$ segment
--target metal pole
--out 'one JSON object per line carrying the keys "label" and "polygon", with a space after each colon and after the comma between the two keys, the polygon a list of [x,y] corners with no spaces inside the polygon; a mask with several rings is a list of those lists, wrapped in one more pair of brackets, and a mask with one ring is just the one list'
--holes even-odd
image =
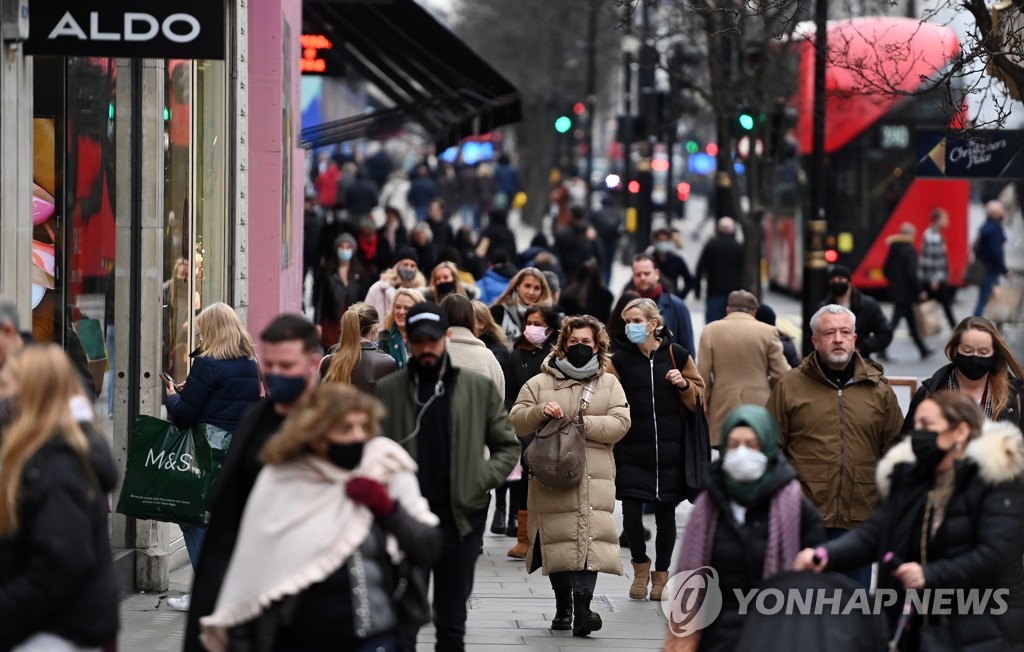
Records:
{"label": "metal pole", "polygon": [[[627,211],[633,204],[632,195],[628,190],[628,185],[632,178],[631,154],[633,135],[632,77],[633,56],[629,49],[624,48],[624,117],[625,123],[622,128],[623,162],[623,173],[621,181],[622,208]],[[627,14],[626,26],[627,38],[632,36],[632,16]]]}
{"label": "metal pole", "polygon": [[827,263],[825,259],[825,247],[828,227],[825,203],[827,178],[825,143],[827,35],[827,25],[828,7],[827,0],[816,0],[816,32],[815,37],[813,150],[811,157],[811,211],[806,222],[804,238],[805,259],[804,263],[802,296],[803,328],[803,350],[805,355],[811,352],[810,319],[814,313],[817,305],[827,294]]}
{"label": "metal pole", "polygon": [[591,0],[589,7],[587,46],[587,74],[586,107],[587,116],[585,133],[587,181],[587,212],[591,211],[593,207],[593,197],[594,129],[596,102],[596,49],[598,6],[598,0]]}

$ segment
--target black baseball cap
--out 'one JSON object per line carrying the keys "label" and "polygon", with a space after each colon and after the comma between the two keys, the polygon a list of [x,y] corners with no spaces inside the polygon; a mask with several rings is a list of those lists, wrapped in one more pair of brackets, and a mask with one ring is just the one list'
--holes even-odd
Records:
{"label": "black baseball cap", "polygon": [[437,340],[444,338],[449,327],[449,322],[444,312],[434,302],[425,302],[414,305],[406,316],[406,332],[410,342],[426,339]]}

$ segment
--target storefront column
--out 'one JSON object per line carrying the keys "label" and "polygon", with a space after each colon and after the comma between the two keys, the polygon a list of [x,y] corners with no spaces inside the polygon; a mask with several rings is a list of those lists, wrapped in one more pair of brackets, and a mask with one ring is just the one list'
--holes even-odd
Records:
{"label": "storefront column", "polygon": [[15,302],[22,320],[22,330],[31,330],[32,221],[33,122],[32,59],[23,54],[22,45],[3,43],[0,47],[3,51],[0,55],[0,295]]}
{"label": "storefront column", "polygon": [[233,281],[232,302],[238,315],[244,324],[248,322],[249,296],[249,261],[248,257],[249,237],[249,129],[248,75],[249,53],[247,32],[248,26],[248,0],[238,0],[232,7],[231,24],[232,39],[229,50],[231,65],[231,91],[229,104],[235,149],[233,165],[228,172],[234,182],[230,199],[234,206],[233,235],[233,254],[229,263]]}
{"label": "storefront column", "polygon": [[[117,224],[116,305],[128,307],[118,311],[115,329],[115,383],[114,446],[120,467],[125,468],[132,422],[140,415],[159,416],[162,402],[161,363],[161,334],[163,309],[164,189],[164,101],[165,61],[146,59],[133,61],[123,60],[117,76],[117,108],[118,132],[132,136],[117,139]],[[158,591],[167,590],[170,568],[171,525],[150,521],[129,521],[119,515],[115,521],[115,546],[122,541],[129,555],[135,550],[135,590]]]}

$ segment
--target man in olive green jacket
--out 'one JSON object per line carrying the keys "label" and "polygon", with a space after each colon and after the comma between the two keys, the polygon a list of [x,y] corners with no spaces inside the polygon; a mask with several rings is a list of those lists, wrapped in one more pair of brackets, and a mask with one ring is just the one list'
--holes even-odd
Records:
{"label": "man in olive green jacket", "polygon": [[[835,538],[866,520],[877,505],[878,499],[875,477],[876,464],[899,437],[903,416],[896,397],[881,366],[859,355],[855,350],[855,316],[847,309],[837,305],[828,305],[818,310],[811,320],[812,340],[815,350],[796,368],[784,374],[773,389],[766,406],[781,427],[780,447],[797,470],[804,492],[818,508],[830,538]],[[850,574],[866,585],[870,582],[870,567],[865,573]]]}
{"label": "man in olive green jacket", "polygon": [[[382,431],[402,444],[419,465],[418,474],[422,494],[440,520],[444,548],[440,558],[433,566],[434,596],[444,596],[433,601],[438,650],[463,650],[466,615],[466,602],[472,590],[475,565],[481,547],[491,489],[503,484],[519,458],[520,447],[504,408],[503,398],[492,380],[476,372],[454,367],[446,351],[447,317],[434,303],[421,303],[409,310],[406,328],[412,354],[407,369],[393,373],[378,382],[375,392],[386,408]],[[402,649],[415,650],[416,630],[407,627],[402,630]]]}

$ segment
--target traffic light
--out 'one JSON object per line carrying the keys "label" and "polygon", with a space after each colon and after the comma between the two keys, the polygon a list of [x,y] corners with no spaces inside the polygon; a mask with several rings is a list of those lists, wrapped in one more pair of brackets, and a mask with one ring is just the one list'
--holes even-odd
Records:
{"label": "traffic light", "polygon": [[576,115],[582,115],[586,110],[586,105],[582,102],[576,102],[573,106],[573,113]]}
{"label": "traffic light", "polygon": [[557,118],[554,125],[555,129],[558,133],[563,134],[569,132],[572,127],[572,120],[568,116],[562,115]]}
{"label": "traffic light", "polygon": [[639,181],[633,180],[628,183],[627,187],[628,191],[632,194],[637,194],[640,192],[641,188]]}
{"label": "traffic light", "polygon": [[677,192],[677,196],[680,201],[683,202],[687,201],[690,195],[691,189],[690,184],[684,181],[679,183],[676,188]]}
{"label": "traffic light", "polygon": [[754,116],[748,111],[742,111],[738,117],[738,122],[741,128],[746,131],[751,131],[754,127],[755,123]]}
{"label": "traffic light", "polygon": [[699,152],[700,148],[698,143],[694,140],[688,140],[685,145],[685,148],[688,154],[695,154]]}

